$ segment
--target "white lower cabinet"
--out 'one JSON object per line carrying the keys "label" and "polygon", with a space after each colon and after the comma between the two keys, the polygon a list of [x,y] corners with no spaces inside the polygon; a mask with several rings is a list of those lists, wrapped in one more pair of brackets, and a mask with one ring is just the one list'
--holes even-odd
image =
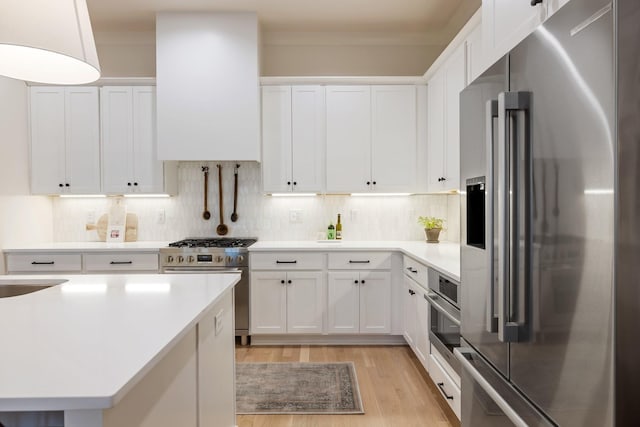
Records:
{"label": "white lower cabinet", "polygon": [[251,315],[251,334],[283,334],[287,333],[302,334],[314,334],[323,332],[323,322],[325,289],[322,271],[251,271],[251,295],[250,299]]}
{"label": "white lower cabinet", "polygon": [[403,278],[403,297],[402,301],[403,307],[403,334],[407,342],[426,370],[428,370],[429,344],[429,307],[428,302],[424,297],[426,291],[411,278],[407,276],[408,270]]}
{"label": "white lower cabinet", "polygon": [[391,272],[341,271],[339,272],[328,272],[328,333],[360,334],[387,334],[391,332],[391,315],[390,311],[391,291]]}
{"label": "white lower cabinet", "polygon": [[431,354],[429,360],[429,374],[443,397],[454,412],[459,420],[461,416],[461,389],[455,381],[446,371],[435,354]]}

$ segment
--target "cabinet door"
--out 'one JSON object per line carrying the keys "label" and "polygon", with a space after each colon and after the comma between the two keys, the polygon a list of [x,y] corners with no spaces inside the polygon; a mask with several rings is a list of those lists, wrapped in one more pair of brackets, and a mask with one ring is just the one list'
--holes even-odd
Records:
{"label": "cabinet door", "polygon": [[360,272],[360,333],[365,334],[369,333],[374,334],[385,334],[390,333],[391,329],[390,303],[391,299],[391,272]]}
{"label": "cabinet door", "polygon": [[250,314],[251,334],[282,334],[286,333],[286,272],[275,272],[251,271]]}
{"label": "cabinet door", "polygon": [[101,92],[102,145],[103,189],[105,193],[119,194],[131,192],[133,184],[132,165],[134,153],[132,149],[133,139],[133,130],[132,87],[102,87]]}
{"label": "cabinet door", "polygon": [[323,317],[326,299],[325,289],[322,272],[287,272],[287,332],[300,334],[303,333],[323,333]]}
{"label": "cabinet door", "polygon": [[133,87],[132,91],[133,109],[133,160],[132,169],[134,181],[134,191],[144,193],[161,193],[165,191],[164,184],[164,173],[163,162],[158,160],[157,155],[156,130],[156,91],[154,87]]}
{"label": "cabinet door", "polygon": [[371,186],[371,99],[369,86],[327,86],[326,91],[326,132],[327,192],[347,193],[369,191]]}
{"label": "cabinet door", "polygon": [[505,54],[535,29],[537,25],[544,21],[546,12],[546,5],[542,3],[532,7],[529,1],[499,0],[482,0],[483,43],[488,57],[488,63],[491,64]]}
{"label": "cabinet door", "polygon": [[428,142],[427,146],[428,178],[428,191],[442,191],[442,179],[444,175],[445,112],[445,71],[441,69],[428,81]]}
{"label": "cabinet door", "polygon": [[416,313],[416,304],[415,291],[410,278],[403,276],[403,299],[403,334],[407,342],[415,352],[416,340],[416,320],[417,322]]}
{"label": "cabinet door", "polygon": [[100,155],[100,132],[98,87],[72,87],[65,89],[65,114],[66,146],[65,169],[66,181],[69,185],[69,192],[76,194],[95,194],[101,192]]}
{"label": "cabinet door", "polygon": [[324,88],[320,86],[293,86],[291,95],[292,113],[291,119],[292,123],[292,165],[291,174],[293,191],[308,192],[321,192],[323,187],[325,168],[324,156],[325,138],[325,105]]}
{"label": "cabinet door", "polygon": [[444,176],[443,185],[445,190],[459,189],[459,177],[460,117],[460,92],[465,88],[466,82],[466,74],[465,47],[464,44],[457,49],[447,61],[444,67],[445,75],[445,117]]}
{"label": "cabinet door", "polygon": [[262,88],[262,155],[263,189],[266,193],[291,191],[292,186],[291,167],[292,157],[291,98],[291,88],[287,86],[267,86]]}
{"label": "cabinet door", "polygon": [[482,26],[480,23],[469,35],[466,40],[467,72],[467,85],[477,78],[485,69],[485,59],[483,54],[482,33]]}
{"label": "cabinet door", "polygon": [[415,296],[416,312],[416,324],[415,347],[415,351],[416,355],[426,369],[428,370],[428,359],[430,351],[429,333],[430,329],[429,317],[430,309],[429,303],[425,297],[426,291],[422,290],[418,287],[414,288],[416,292]]}
{"label": "cabinet door", "polygon": [[416,184],[417,158],[417,145],[416,134],[417,130],[416,113],[416,86],[371,86],[372,110],[372,147],[371,152],[372,160],[371,175],[374,190],[386,192],[411,192],[415,190]]}
{"label": "cabinet door", "polygon": [[30,88],[30,117],[31,139],[31,193],[36,194],[57,194],[63,191],[65,180],[65,92],[63,87],[37,87]]}
{"label": "cabinet door", "polygon": [[330,333],[346,333],[357,334],[359,331],[359,274],[356,272],[328,272],[328,305],[327,309],[328,323],[328,327],[327,331]]}

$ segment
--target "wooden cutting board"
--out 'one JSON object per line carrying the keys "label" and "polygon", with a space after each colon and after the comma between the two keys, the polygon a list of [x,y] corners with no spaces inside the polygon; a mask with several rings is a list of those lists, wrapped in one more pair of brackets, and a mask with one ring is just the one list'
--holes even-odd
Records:
{"label": "wooden cutting board", "polygon": [[[126,213],[125,240],[125,242],[130,242],[137,241],[138,219],[136,214],[132,213]],[[96,230],[100,241],[106,241],[108,222],[108,214],[102,214],[95,224],[86,224],[86,230]]]}

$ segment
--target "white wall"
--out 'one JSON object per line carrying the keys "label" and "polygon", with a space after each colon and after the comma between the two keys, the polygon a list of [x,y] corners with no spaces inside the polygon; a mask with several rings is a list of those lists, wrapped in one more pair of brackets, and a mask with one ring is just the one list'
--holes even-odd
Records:
{"label": "white wall", "polygon": [[[392,37],[366,33],[340,34],[324,33],[315,33],[311,35],[279,34],[263,34],[260,52],[261,76],[417,76],[423,74],[446,46],[448,38],[407,34]],[[96,33],[95,40],[103,77],[155,77],[156,70],[155,34],[146,32],[131,32],[127,33]]]}
{"label": "white wall", "polygon": [[[367,198],[343,196],[321,196],[306,198],[276,197],[264,196],[261,191],[261,173],[259,164],[254,162],[242,162],[239,171],[238,221],[234,223],[229,220],[233,207],[233,162],[222,162],[223,168],[224,221],[229,227],[229,236],[245,237],[256,236],[262,240],[301,240],[316,239],[318,232],[325,232],[330,220],[335,222],[338,213],[342,213],[344,238],[355,240],[424,240],[424,231],[417,222],[417,216],[440,216],[448,219],[445,225],[448,230],[441,235],[442,240],[459,241],[459,195],[419,195],[399,197],[379,197]],[[177,240],[187,237],[214,237],[218,220],[218,188],[216,162],[180,162],[179,167],[179,195],[168,199],[126,199],[127,210],[138,215],[139,223],[138,240]],[[54,198],[54,241],[85,241],[97,240],[97,232],[84,230],[88,215],[94,212],[96,219],[108,211],[112,199],[66,199]],[[209,209],[213,217],[208,221],[202,220],[203,202],[203,176],[200,167],[205,165],[210,166],[209,199]],[[288,220],[291,209],[301,210],[301,223],[292,223]],[[166,218],[164,225],[158,223],[159,210],[164,210]]]}
{"label": "white wall", "polygon": [[[26,85],[21,81],[0,77],[0,248],[22,243],[48,242],[52,240],[53,233],[52,220],[52,204],[49,197],[29,196],[29,147],[27,89]],[[4,272],[4,266],[2,257],[0,257],[0,272]]]}

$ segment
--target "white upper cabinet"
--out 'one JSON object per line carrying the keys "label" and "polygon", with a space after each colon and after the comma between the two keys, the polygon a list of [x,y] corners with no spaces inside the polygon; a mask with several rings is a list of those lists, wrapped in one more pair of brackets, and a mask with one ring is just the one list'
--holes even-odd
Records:
{"label": "white upper cabinet", "polygon": [[547,0],[532,7],[530,0],[482,0],[483,43],[489,65],[493,63],[515,46],[529,34],[541,23],[546,19]]}
{"label": "white upper cabinet", "polygon": [[467,77],[466,75],[467,84],[469,84],[485,71],[487,65],[484,56],[482,33],[482,25],[480,24],[475,27],[469,34],[466,39],[466,57],[467,63],[466,62]]}
{"label": "white upper cabinet", "polygon": [[411,86],[390,85],[388,86],[372,86],[371,91],[372,126],[371,175],[374,190],[385,192],[400,192],[414,189],[416,182],[417,160],[416,115],[416,86]]}
{"label": "white upper cabinet", "polygon": [[[102,155],[103,191],[108,194],[151,193],[175,193],[176,179],[170,179],[166,187],[163,161],[157,160],[156,144],[155,95],[155,88],[144,86],[124,87],[114,86],[101,88]],[[167,178],[175,178],[174,164],[167,164]]]}
{"label": "white upper cabinet", "polygon": [[326,86],[326,118],[327,192],[344,193],[369,191],[371,184],[371,91],[369,86]]}
{"label": "white upper cabinet", "polygon": [[31,193],[36,194],[95,194],[100,192],[100,137],[98,89],[94,87],[51,87],[35,86],[30,89],[31,164]]}
{"label": "white upper cabinet", "polygon": [[324,117],[325,111],[324,88],[320,86],[264,86],[262,90],[262,138],[263,150],[262,154],[263,188],[266,193],[298,191],[303,192],[319,192],[323,191],[324,173]]}
{"label": "white upper cabinet", "polygon": [[368,192],[372,191],[389,192],[410,192],[415,190],[418,158],[417,153],[417,87],[412,85],[379,85],[375,86],[327,86],[327,180],[327,193]]}
{"label": "white upper cabinet", "polygon": [[432,77],[428,83],[428,191],[433,192],[455,190],[459,188],[459,95],[466,85],[466,48],[464,42],[451,55],[442,66]]}
{"label": "white upper cabinet", "polygon": [[204,13],[162,12],[157,14],[156,25],[158,144],[158,159],[166,160],[260,161],[258,30],[257,15],[252,12]]}

